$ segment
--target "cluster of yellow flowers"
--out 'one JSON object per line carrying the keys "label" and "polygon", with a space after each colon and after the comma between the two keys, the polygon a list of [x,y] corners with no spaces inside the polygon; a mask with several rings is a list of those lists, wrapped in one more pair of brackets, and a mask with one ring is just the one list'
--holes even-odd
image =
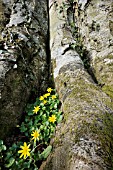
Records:
{"label": "cluster of yellow flowers", "polygon": [[[53,89],[49,88],[47,90],[48,93],[47,93],[42,96],[41,95],[39,99],[40,99],[41,102],[42,100],[45,105],[47,103],[47,100],[44,99],[47,98],[49,95],[50,97],[50,94],[52,90]],[[51,115],[53,116],[49,117],[49,121],[53,123],[56,121],[56,116],[55,115]],[[34,107],[33,113],[36,113],[36,115],[39,110],[40,110],[40,106],[35,106],[37,107]],[[56,99],[56,95],[53,95],[51,96],[52,100]]]}
{"label": "cluster of yellow flowers", "polygon": [[[26,157],[30,156],[30,153],[31,149],[29,149],[30,145],[29,143],[28,147],[26,142],[25,141],[23,146],[21,146],[19,147],[23,150],[19,150],[18,153],[21,153],[20,157],[20,159],[23,155],[24,159],[26,159]],[[47,100],[45,100],[49,95],[50,97],[50,94],[52,90],[53,89],[49,88],[47,90],[48,93],[47,93],[42,96],[40,96],[39,100],[40,98],[40,102],[41,100],[45,105],[47,102]],[[40,132],[39,130],[36,130],[32,132],[31,136],[33,136],[32,141],[33,139],[35,143],[37,139],[38,140],[39,140]],[[56,121],[56,117],[57,116],[53,115],[51,116],[50,116],[48,120],[50,121],[48,122],[54,123]],[[33,113],[38,114],[36,113],[40,110],[40,106],[35,106],[33,110]],[[52,100],[56,99],[56,95],[53,95],[51,96]]]}
{"label": "cluster of yellow flowers", "polygon": [[[21,153],[20,157],[20,159],[23,155],[24,159],[26,159],[26,157],[30,156],[30,153],[31,149],[29,149],[30,145],[29,143],[28,147],[26,142],[25,141],[23,146],[21,146],[19,147],[23,150],[19,150],[18,153]],[[32,141],[33,139],[35,143],[37,139],[38,141],[39,139],[40,134],[39,133],[39,129],[38,131],[36,130],[30,135],[33,136]]]}
{"label": "cluster of yellow flowers", "polygon": [[[53,89],[49,88],[47,90],[48,93],[47,93],[42,96],[40,96],[39,100],[40,98],[40,102],[41,100],[45,105],[47,102],[47,100],[45,100],[49,95],[50,97],[50,94],[52,90]],[[38,114],[36,113],[40,110],[40,106],[35,106],[37,107],[34,107],[33,113]],[[51,96],[52,100],[56,99],[56,95],[53,95]],[[54,123],[54,122],[53,121],[53,123]]]}

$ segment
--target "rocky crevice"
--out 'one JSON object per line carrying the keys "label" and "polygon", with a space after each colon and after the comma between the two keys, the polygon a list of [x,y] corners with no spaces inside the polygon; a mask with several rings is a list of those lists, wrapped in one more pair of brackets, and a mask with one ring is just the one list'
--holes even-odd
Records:
{"label": "rocky crevice", "polygon": [[93,80],[95,84],[100,85],[98,82],[93,69],[91,65],[90,57],[89,55],[89,51],[87,51],[87,49],[84,45],[82,35],[80,33],[80,28],[78,26],[78,17],[79,17],[78,15],[79,11],[78,11],[79,9],[77,1],[73,2],[70,1],[69,6],[70,4],[70,7],[66,9],[63,10],[67,10],[67,24],[69,28],[70,26],[70,30],[72,34],[73,38],[75,42],[72,43],[68,49],[72,48],[73,50],[77,51],[77,52],[79,55],[82,61],[83,61],[84,67]]}
{"label": "rocky crevice", "polygon": [[[25,1],[15,0],[12,6],[9,0],[7,5],[11,9],[10,16],[10,20],[7,20],[5,28],[1,27],[2,33],[0,38],[1,56],[0,66],[2,71],[0,75],[2,80],[0,106],[0,132],[1,138],[8,136],[11,130],[15,129],[16,125],[21,119],[24,108],[31,95],[31,91],[36,90],[35,95],[41,94],[45,90],[48,85],[49,69],[48,65],[50,60],[49,56],[51,55],[55,86],[59,94],[59,97],[62,103],[62,109],[64,113],[63,121],[58,125],[55,136],[52,140],[53,146],[53,151],[44,164],[39,168],[42,170],[79,170],[83,169],[96,170],[100,169],[104,170],[111,169],[113,166],[112,157],[113,159],[113,128],[112,124],[113,120],[113,113],[112,96],[107,93],[113,90],[106,87],[108,82],[110,88],[112,84],[112,38],[110,38],[112,34],[112,1],[103,1],[99,0],[84,1],[80,0],[80,8],[78,11],[78,2],[75,0],[73,6],[70,7],[70,1],[72,6],[72,1],[60,0],[55,1],[51,0],[49,5],[50,19],[47,18],[48,9],[47,8],[47,1],[42,0],[40,1],[32,0]],[[50,47],[44,42],[48,42],[48,19],[50,22]],[[85,46],[89,58],[77,51],[78,46],[82,51]],[[107,83],[103,90],[101,89],[96,85],[104,82]],[[97,79],[97,84],[96,81],[90,72],[89,68],[93,68],[93,73]],[[102,26],[105,24],[107,38],[106,39]],[[96,19],[101,21],[99,26],[95,21]],[[90,60],[90,63],[84,62],[84,59]],[[106,21],[107,16],[109,19],[109,25]],[[81,36],[76,37],[78,33],[78,29]],[[76,38],[78,39],[80,44],[77,44]],[[109,39],[109,43],[103,40]],[[100,81],[104,76],[105,80]],[[88,69],[85,65],[89,64]],[[108,32],[108,24],[110,28]],[[74,30],[77,34],[73,34]],[[94,39],[96,35],[98,39]],[[108,63],[110,67],[106,67]],[[64,7],[67,9],[63,11]],[[108,90],[106,94],[106,88]]]}

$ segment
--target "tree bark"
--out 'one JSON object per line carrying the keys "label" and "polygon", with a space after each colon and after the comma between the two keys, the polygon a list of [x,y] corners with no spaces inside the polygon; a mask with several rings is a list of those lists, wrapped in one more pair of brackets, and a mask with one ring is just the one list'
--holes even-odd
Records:
{"label": "tree bark", "polygon": [[[95,2],[94,0],[88,1],[81,1],[81,9],[78,8],[78,2],[76,1],[56,0],[58,1],[50,1],[50,44],[54,78],[56,88],[59,94],[60,99],[62,103],[62,108],[64,115],[63,121],[58,125],[55,136],[52,141],[53,141],[53,152],[48,158],[46,162],[44,162],[40,168],[40,170],[107,170],[113,168],[113,101],[111,96],[103,90],[102,81],[99,85],[99,79],[102,75],[106,76],[107,80],[109,79],[108,86],[113,83],[113,71],[107,72],[103,70],[99,73],[99,65],[95,63],[93,69],[92,65],[95,56],[94,54],[92,58],[93,49],[96,47],[91,44],[91,33],[89,33],[90,37],[89,39],[87,32],[88,26],[84,27],[85,26],[81,27],[82,22],[85,24],[84,20],[89,17],[91,19],[89,21],[97,18],[99,23],[99,19],[103,22],[102,25],[106,25],[107,19],[107,12],[109,13],[112,5],[112,1],[107,1],[103,2],[100,0]],[[81,54],[77,53],[76,50],[73,50],[70,45],[78,43],[73,37],[73,33],[71,25],[73,22],[78,29],[81,34],[81,38],[85,34],[86,38],[90,41],[83,41],[88,51],[88,56],[91,61],[89,62],[90,66],[86,67],[84,64],[84,59],[80,57]],[[113,48],[104,46],[104,47],[100,49],[102,54],[108,53],[105,55],[108,56],[110,49],[113,53]],[[104,42],[103,40],[106,35],[100,31],[100,46]],[[93,32],[93,37],[95,34],[95,38],[99,36],[98,32]],[[96,73],[92,71],[96,66],[98,71]],[[103,21],[99,17],[98,19],[98,15],[105,17]],[[93,14],[93,6],[94,8],[95,14],[90,15],[91,10]],[[105,26],[106,33],[108,33],[109,38],[109,31]],[[85,13],[83,22],[82,19],[82,14]],[[109,65],[107,69],[112,69]],[[109,9],[107,10],[102,10],[102,8]],[[101,60],[103,64],[103,59],[101,56]],[[103,30],[105,28],[100,28]],[[92,46],[92,48],[87,48]],[[108,83],[105,81],[106,85]],[[106,52],[106,48],[108,49]]]}

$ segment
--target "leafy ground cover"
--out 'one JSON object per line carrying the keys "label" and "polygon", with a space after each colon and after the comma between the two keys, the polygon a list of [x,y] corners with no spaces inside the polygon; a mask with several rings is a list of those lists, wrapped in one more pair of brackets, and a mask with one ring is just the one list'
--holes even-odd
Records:
{"label": "leafy ground cover", "polygon": [[62,113],[63,112],[59,111],[60,102],[58,98],[58,96],[55,90],[56,89],[48,88],[46,93],[43,95],[39,97],[37,97],[35,103],[31,104],[28,104],[25,111],[26,113],[25,118],[21,125],[17,125],[18,129],[19,127],[19,133],[24,137],[19,141],[14,142],[10,147],[4,145],[4,141],[0,140],[0,168],[1,170],[5,169],[12,170],[19,170],[19,169],[23,170],[27,169],[32,170],[38,170],[43,160],[47,158],[50,153],[52,149],[52,147],[50,144],[50,140],[54,134],[56,125],[62,120]]}

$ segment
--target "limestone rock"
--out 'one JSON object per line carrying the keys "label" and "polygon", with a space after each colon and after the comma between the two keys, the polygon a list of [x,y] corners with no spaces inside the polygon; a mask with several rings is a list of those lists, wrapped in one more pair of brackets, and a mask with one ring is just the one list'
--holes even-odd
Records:
{"label": "limestone rock", "polygon": [[40,91],[45,91],[48,85],[48,79],[49,71],[47,55],[47,47],[46,43],[48,39],[48,24],[47,1],[45,0],[40,1],[30,0],[26,1],[20,0],[16,1],[4,0],[3,3],[3,16],[0,39],[0,138],[3,139],[10,135],[12,131],[20,121],[23,115],[22,115],[26,105],[30,97],[34,93],[33,91],[35,90],[36,95],[40,95]]}
{"label": "limestone rock", "polygon": [[[56,1],[56,4],[52,0],[50,8],[50,33],[51,55],[53,66],[53,70],[55,81],[55,85],[62,103],[62,109],[64,113],[64,117],[62,123],[58,125],[55,136],[53,139],[53,151],[46,161],[42,165],[39,170],[107,170],[112,168],[113,166],[112,160],[113,156],[112,152],[113,144],[113,128],[112,124],[113,118],[113,106],[111,98],[103,92],[102,88],[97,84],[95,82],[92,77],[84,67],[84,63],[80,57],[79,53],[72,49],[69,44],[72,44],[73,40],[72,31],[67,21],[68,17],[64,17],[63,12],[59,13],[58,11],[62,4],[62,2],[67,3],[67,1]],[[111,10],[112,1],[102,1],[100,0],[96,1],[92,0],[90,1],[80,1],[81,3],[84,2],[82,6],[82,11],[80,11],[80,18],[76,15],[76,24],[78,24],[82,37],[85,36],[84,44],[91,54],[90,55],[92,63],[94,63],[94,59],[101,53],[111,53],[112,48],[107,45],[111,36],[109,28],[106,19],[107,15],[105,11]],[[93,20],[96,21],[96,26],[99,23],[102,30],[98,33],[99,32],[93,30],[89,33],[89,28],[92,24]],[[103,74],[106,75],[109,80],[108,86],[112,81],[112,76],[110,80],[110,75],[102,71]],[[106,66],[109,62],[113,62],[111,57],[109,61],[106,57],[104,61]],[[82,18],[82,13],[85,13],[83,23],[78,21]],[[67,38],[67,44],[62,43]],[[96,63],[94,66],[99,70],[99,64],[97,67]],[[97,38],[97,41],[94,41],[94,38]],[[99,41],[99,45],[95,44]],[[88,26],[85,25],[86,21]],[[96,75],[98,80],[97,73]]]}
{"label": "limestone rock", "polygon": [[90,59],[90,63],[93,69],[98,82],[99,83],[103,85],[103,91],[104,91],[113,99],[113,51],[113,1],[111,0],[106,1],[98,0],[95,1],[91,0],[85,5],[83,1],[80,1],[81,7],[85,6],[83,7],[85,8],[79,8],[79,13],[80,13],[78,21],[80,30],[80,33],[83,38],[83,43],[89,53],[88,54],[88,55]]}

